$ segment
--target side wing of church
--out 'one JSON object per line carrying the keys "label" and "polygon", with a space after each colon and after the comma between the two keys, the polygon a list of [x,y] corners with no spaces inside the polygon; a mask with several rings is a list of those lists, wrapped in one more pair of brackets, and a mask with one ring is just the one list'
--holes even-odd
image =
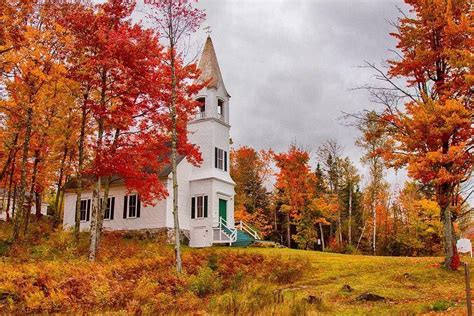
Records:
{"label": "side wing of church", "polygon": [[[179,197],[178,204],[180,227],[192,247],[207,247],[217,243],[235,244],[239,236],[243,234],[235,229],[234,216],[234,183],[229,172],[230,133],[229,114],[229,95],[224,84],[211,38],[207,37],[199,64],[201,72],[200,80],[209,82],[208,86],[199,92],[196,98],[200,103],[198,114],[188,125],[190,142],[199,146],[203,161],[200,167],[194,166],[181,157],[178,166],[178,179]],[[173,227],[172,196],[157,202],[155,206],[142,206],[138,194],[128,193],[121,179],[112,179],[108,204],[104,218],[104,229],[121,231],[150,230],[163,231],[172,236]],[[64,216],[64,228],[74,227],[76,198],[74,187],[70,186],[65,195]],[[92,190],[84,190],[81,199],[81,230],[88,230],[90,226]],[[170,170],[164,170],[160,175],[169,192],[173,192]],[[239,229],[244,224],[239,223]]]}

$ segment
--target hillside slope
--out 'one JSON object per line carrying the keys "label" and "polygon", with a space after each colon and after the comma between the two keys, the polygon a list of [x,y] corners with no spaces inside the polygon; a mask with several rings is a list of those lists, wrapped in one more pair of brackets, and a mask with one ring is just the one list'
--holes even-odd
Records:
{"label": "hillside slope", "polygon": [[[184,274],[177,276],[174,269],[173,248],[169,245],[162,245],[159,241],[112,234],[104,236],[97,263],[87,261],[87,234],[82,234],[80,244],[76,246],[70,233],[61,231],[49,232],[39,229],[26,244],[14,246],[8,242],[9,225],[0,226],[0,266],[0,314],[55,313],[166,314],[173,314],[300,315],[311,314],[346,315],[405,315],[441,312],[454,315],[465,315],[464,277],[462,271],[450,272],[438,267],[443,258],[406,258],[347,255],[287,249],[218,247],[203,249],[184,248],[183,256]],[[364,292],[382,296],[384,300],[375,302],[357,299]],[[463,257],[473,265],[473,259]]]}
{"label": "hillside slope", "polygon": [[[311,265],[302,279],[290,286],[288,291],[297,297],[315,296],[321,299],[321,303],[316,310],[321,313],[344,315],[391,314],[421,314],[431,312],[442,312],[455,315],[465,315],[465,298],[464,275],[463,271],[452,272],[444,270],[438,267],[443,258],[425,258],[386,257],[350,255],[283,249],[256,249],[248,248],[249,252],[256,252],[266,255],[301,257],[308,261]],[[376,302],[358,301],[356,297],[367,292],[385,297],[386,301]],[[471,263],[471,272],[474,261],[466,256],[462,259]]]}

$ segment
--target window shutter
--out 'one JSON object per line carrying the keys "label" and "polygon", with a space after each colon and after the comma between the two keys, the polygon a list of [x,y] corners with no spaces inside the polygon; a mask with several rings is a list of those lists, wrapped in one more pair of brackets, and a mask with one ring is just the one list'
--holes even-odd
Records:
{"label": "window shutter", "polygon": [[137,208],[136,217],[139,218],[140,216],[141,204],[140,197],[137,193]]}
{"label": "window shutter", "polygon": [[88,198],[87,203],[86,219],[86,221],[89,221],[90,220],[90,216],[91,200],[89,199]]}
{"label": "window shutter", "polygon": [[227,171],[227,153],[228,152],[224,151],[224,171]]}
{"label": "window shutter", "polygon": [[219,148],[215,147],[215,168],[218,168],[218,149]]}
{"label": "window shutter", "polygon": [[196,198],[194,197],[192,197],[191,208],[191,219],[195,219],[195,202]]}
{"label": "window shutter", "polygon": [[115,201],[115,197],[112,197],[111,200],[110,210],[110,214],[109,216],[112,221],[114,218],[114,213]]}
{"label": "window shutter", "polygon": [[123,218],[126,219],[127,217],[127,207],[128,197],[126,194],[124,197],[123,215]]}
{"label": "window shutter", "polygon": [[208,196],[204,196],[204,217],[207,218],[208,216]]}

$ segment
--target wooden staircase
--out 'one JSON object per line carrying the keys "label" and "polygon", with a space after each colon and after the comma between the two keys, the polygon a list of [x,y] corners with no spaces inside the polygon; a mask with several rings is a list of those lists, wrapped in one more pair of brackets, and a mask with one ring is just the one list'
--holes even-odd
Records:
{"label": "wooden staircase", "polygon": [[213,238],[214,244],[227,244],[233,247],[246,247],[258,240],[261,240],[261,238],[257,231],[244,222],[240,221],[235,223],[235,228],[230,228],[227,223],[223,218],[220,218],[218,227],[214,227]]}

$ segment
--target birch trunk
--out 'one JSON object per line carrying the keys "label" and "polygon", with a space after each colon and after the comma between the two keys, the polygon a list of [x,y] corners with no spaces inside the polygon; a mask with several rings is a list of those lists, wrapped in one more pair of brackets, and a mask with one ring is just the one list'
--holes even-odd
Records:
{"label": "birch trunk", "polygon": [[76,243],[80,242],[79,241],[80,234],[80,212],[82,189],[82,176],[84,160],[84,151],[85,135],[85,131],[87,120],[87,116],[86,103],[88,99],[88,93],[84,94],[84,99],[82,107],[81,123],[80,132],[78,154],[78,167],[76,179],[77,180],[76,195],[75,221],[74,234]]}
{"label": "birch trunk", "polygon": [[291,248],[291,229],[290,216],[288,211],[287,214],[287,244],[288,248]]}
{"label": "birch trunk", "polygon": [[322,251],[325,251],[325,243],[323,230],[322,225],[322,223],[319,223],[320,232],[322,245]]}
{"label": "birch trunk", "polygon": [[55,228],[59,224],[60,220],[60,198],[62,193],[63,179],[64,175],[64,171],[68,150],[67,146],[65,144],[63,155],[61,162],[58,180],[56,193],[54,205],[54,224]]}
{"label": "birch trunk", "polygon": [[100,212],[101,207],[100,206],[100,201],[101,181],[101,177],[98,177],[93,189],[92,196],[92,206],[90,230],[89,261],[95,261],[96,257],[98,240],[97,235],[98,237],[98,219]]}
{"label": "birch trunk", "polygon": [[[178,206],[178,186],[177,163],[177,140],[178,142],[177,127],[176,98],[177,89],[175,62],[175,36],[172,22],[169,27],[170,58],[171,76],[172,82],[170,110],[170,114],[172,123],[172,128],[171,156],[172,176],[173,198],[173,215],[175,238],[175,245],[176,267],[177,272],[181,274],[182,270],[181,245]],[[170,10],[172,5],[170,2]]]}
{"label": "birch trunk", "polygon": [[349,245],[352,245],[352,184],[350,184],[349,193],[349,209],[348,228],[348,241]]}
{"label": "birch trunk", "polygon": [[15,242],[21,239],[20,231],[24,221],[25,215],[25,200],[26,186],[27,168],[28,156],[30,144],[30,140],[32,128],[33,109],[28,107],[26,115],[25,128],[26,126],[23,148],[22,158],[20,166],[21,173],[20,177],[19,194],[17,205],[17,211],[15,215],[15,220],[13,234],[13,241]]}

